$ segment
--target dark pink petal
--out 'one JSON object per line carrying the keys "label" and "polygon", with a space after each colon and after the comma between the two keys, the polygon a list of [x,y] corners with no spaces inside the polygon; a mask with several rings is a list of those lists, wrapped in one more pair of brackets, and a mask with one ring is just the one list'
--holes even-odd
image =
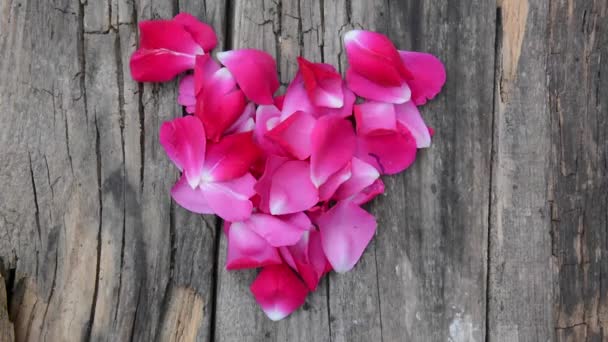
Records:
{"label": "dark pink petal", "polygon": [[395,105],[396,119],[410,131],[416,142],[417,148],[425,148],[430,146],[431,142],[431,137],[430,132],[421,116],[419,111],[415,104],[411,101],[405,103],[400,105]]}
{"label": "dark pink petal", "polygon": [[132,78],[139,82],[165,82],[169,81],[179,74],[193,68],[195,59],[194,55],[185,54],[165,49],[138,49],[132,56],[130,62],[130,69]]}
{"label": "dark pink petal", "polygon": [[304,304],[306,297],[308,293],[308,289],[286,264],[264,267],[250,287],[252,293],[264,312],[271,320],[276,321],[283,319],[299,307]]}
{"label": "dark pink petal", "polygon": [[427,99],[432,99],[439,93],[446,80],[446,74],[445,69],[441,61],[431,54],[418,52],[404,51],[399,51],[401,57],[404,63],[412,74],[412,79],[407,81],[412,91],[412,99],[416,105],[422,105],[426,103]]}
{"label": "dark pink petal", "polygon": [[334,194],[338,188],[352,176],[351,163],[347,163],[343,168],[332,175],[328,179],[328,180],[319,187],[319,197],[320,201],[326,201],[330,199]]}
{"label": "dark pink petal", "polygon": [[376,181],[380,176],[375,167],[357,158],[353,158],[351,164],[352,176],[340,186],[333,196],[334,199],[339,200],[345,199],[362,191]]}
{"label": "dark pink petal", "polygon": [[202,124],[199,119],[193,116],[186,116],[163,123],[160,129],[160,142],[169,157],[184,174],[190,186],[194,188],[200,183],[205,159],[206,141],[205,132]]}
{"label": "dark pink petal", "polygon": [[416,143],[413,137],[405,127],[396,131],[387,131],[380,134],[376,134],[359,137],[357,147],[357,157],[372,165],[382,174],[396,174],[406,169],[414,162],[416,155]]}
{"label": "dark pink petal", "polygon": [[356,137],[351,123],[344,119],[326,116],[319,119],[316,124],[312,134],[311,169],[311,176],[313,183],[318,187],[327,181],[330,176],[345,166],[352,158],[356,144]]}
{"label": "dark pink petal", "polygon": [[348,69],[346,73],[346,79],[348,86],[353,92],[362,97],[371,100],[392,103],[403,103],[409,100],[411,96],[411,92],[407,82],[404,81],[398,85],[394,86],[383,86],[377,83],[371,81],[362,76],[352,69]]}
{"label": "dark pink petal", "polygon": [[276,170],[281,166],[288,161],[288,159],[274,155],[270,155],[267,159],[264,168],[264,172],[258,181],[255,186],[255,192],[259,195],[260,199],[259,208],[262,212],[270,213],[270,191]]}
{"label": "dark pink petal", "polygon": [[228,221],[243,221],[250,217],[253,207],[252,202],[248,199],[255,194],[254,187],[256,181],[254,177],[248,173],[241,177],[229,181],[223,182],[202,183],[200,187],[203,192],[209,206],[215,214]]}
{"label": "dark pink petal", "polygon": [[208,25],[199,21],[193,16],[187,13],[180,13],[174,17],[174,21],[176,21],[180,23],[184,26],[185,30],[189,32],[195,42],[203,48],[205,52],[211,51],[217,44],[217,39],[216,35],[211,26]]}
{"label": "dark pink petal", "polygon": [[274,215],[283,215],[307,210],[316,204],[319,200],[318,191],[311,181],[310,176],[310,164],[306,161],[287,161],[276,169],[271,182],[268,203],[270,213]]}
{"label": "dark pink petal", "polygon": [[204,54],[203,48],[195,41],[190,33],[186,29],[183,24],[178,21],[172,20],[149,20],[139,22],[140,36],[140,49],[151,50],[159,49],[171,51],[182,54],[191,55],[193,59],[195,54]]}
{"label": "dark pink petal", "polygon": [[323,251],[319,232],[315,230],[305,233],[297,244],[287,247],[282,247],[280,251],[283,258],[301,277],[311,291],[316,290],[319,281],[326,271],[327,260]]}
{"label": "dark pink petal", "polygon": [[189,186],[186,178],[183,174],[171,190],[171,195],[175,202],[186,209],[199,214],[213,214],[213,211],[207,202],[203,193],[199,187],[193,188]]}
{"label": "dark pink petal", "polygon": [[273,104],[273,94],[279,87],[279,83],[276,68],[276,64],[272,56],[265,52],[253,49],[241,49],[218,53],[217,57],[221,63],[229,69],[236,79],[238,84],[248,99],[258,104],[268,105]]}
{"label": "dark pink petal", "polygon": [[273,105],[262,105],[257,107],[254,134],[255,141],[267,155],[284,155],[282,148],[281,148],[266,137],[266,133],[280,123],[281,112]]}
{"label": "dark pink petal", "polygon": [[242,222],[233,222],[227,230],[228,243],[227,252],[226,269],[231,270],[240,269],[255,268],[282,263],[278,250],[270,245],[267,241],[253,231]]}
{"label": "dark pink petal", "polygon": [[[197,55],[196,58],[194,70],[194,91],[195,95],[199,95],[206,85],[215,86],[212,82],[212,76],[221,68],[219,64],[213,60],[209,54],[203,55]],[[231,81],[236,84],[234,80]]]}
{"label": "dark pink petal", "polygon": [[302,76],[298,73],[288,88],[285,95],[281,110],[282,114],[282,120],[284,120],[295,112],[302,111],[310,114],[317,118],[324,116],[349,117],[352,113],[353,105],[356,99],[354,93],[348,88],[344,82],[342,83],[343,105],[339,108],[329,108],[314,105],[309,98],[305,88]]}
{"label": "dark pink petal", "polygon": [[301,57],[298,57],[299,69],[303,77],[305,87],[310,100],[315,106],[331,108],[341,108],[344,103],[344,97],[342,89],[342,79],[340,75],[333,66],[323,63],[313,63]]}
{"label": "dark pink petal", "polygon": [[296,244],[301,238],[303,233],[308,231],[308,227],[303,228],[299,225],[293,224],[286,220],[284,220],[279,217],[261,213],[256,213],[251,216],[245,223],[250,229],[265,239],[272,247],[288,246]]}
{"label": "dark pink petal", "polygon": [[256,110],[254,102],[249,102],[245,107],[239,118],[235,121],[233,125],[228,128],[225,132],[225,134],[230,134],[246,132],[253,131],[255,127],[255,123],[254,119]]}
{"label": "dark pink petal", "polygon": [[179,82],[178,98],[177,100],[179,104],[186,107],[186,111],[190,114],[194,113],[196,105],[196,100],[194,86],[194,77],[191,75],[187,75],[181,79],[180,84]]}
{"label": "dark pink petal", "polygon": [[366,135],[378,129],[391,130],[396,130],[396,117],[394,105],[389,103],[377,102],[367,102],[365,103],[354,106],[354,114],[357,126],[357,135]]}
{"label": "dark pink petal", "polygon": [[368,31],[358,30],[348,31],[344,37],[344,41],[349,65],[359,74],[375,83],[385,86],[397,86],[401,84],[403,80],[411,78],[411,75],[404,65],[393,43],[385,36],[379,33]]}
{"label": "dark pink petal", "polygon": [[275,143],[283,148],[284,150],[297,159],[303,160],[308,158],[311,153],[311,136],[316,120],[309,114],[301,111],[295,113],[266,133],[266,136]]}
{"label": "dark pink petal", "polygon": [[350,201],[358,205],[362,205],[370,201],[376,197],[376,196],[384,193],[385,188],[384,184],[379,177],[374,183],[367,187],[357,194],[351,197]]}
{"label": "dark pink petal", "polygon": [[207,152],[203,169],[203,181],[208,182],[218,182],[225,181],[240,177],[246,174],[254,161],[258,159],[260,155],[260,151],[253,141],[252,136],[252,132],[247,132],[224,136],[218,143],[210,143],[207,148]]}
{"label": "dark pink petal", "polygon": [[374,216],[362,209],[357,205],[349,201],[341,201],[319,218],[318,222],[323,250],[327,258],[336,272],[342,273],[351,270],[360,258],[375,232],[376,228],[376,222]]}

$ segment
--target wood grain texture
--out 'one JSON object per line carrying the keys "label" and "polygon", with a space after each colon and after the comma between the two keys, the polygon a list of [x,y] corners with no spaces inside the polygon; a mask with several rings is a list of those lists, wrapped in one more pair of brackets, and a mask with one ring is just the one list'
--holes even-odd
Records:
{"label": "wood grain texture", "polygon": [[7,293],[5,284],[5,280],[0,273],[0,342],[13,342],[15,337],[14,336],[14,328],[13,324],[10,320],[8,313],[8,309],[7,304],[8,304],[7,297]]}

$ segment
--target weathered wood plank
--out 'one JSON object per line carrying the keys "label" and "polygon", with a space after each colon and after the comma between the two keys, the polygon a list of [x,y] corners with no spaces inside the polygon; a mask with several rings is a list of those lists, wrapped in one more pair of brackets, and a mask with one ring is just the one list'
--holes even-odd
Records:
{"label": "weathered wood plank", "polygon": [[605,113],[608,106],[608,72],[605,61],[608,56],[608,4],[604,1],[572,2],[568,4],[555,0],[551,4],[549,18],[548,63],[552,154],[552,176],[549,195],[552,208],[552,256],[556,271],[556,282],[553,307],[555,333],[557,341],[606,341],[608,328],[608,307],[607,288],[603,281],[608,275],[608,252],[606,243],[608,228],[608,163],[608,118]]}
{"label": "weathered wood plank", "polygon": [[[226,240],[222,234],[219,260],[215,330],[215,339],[219,341],[329,341],[326,290],[326,284],[322,282],[317,291],[309,296],[305,305],[289,317],[279,322],[272,322],[264,314],[255,302],[249,290],[249,285],[255,279],[256,271],[241,271],[229,272],[225,270]],[[321,31],[320,5],[318,1],[307,2],[289,1],[247,0],[234,2],[233,30],[233,38],[229,48],[257,48],[269,52],[277,58],[281,83],[287,85],[297,70],[296,56],[301,55],[320,61],[322,37],[313,34]]]}
{"label": "weathered wood plank", "polygon": [[14,328],[13,324],[10,320],[8,313],[7,303],[8,305],[7,297],[7,293],[4,278],[0,272],[0,342],[14,342]]}
{"label": "weathered wood plank", "polygon": [[550,134],[550,117],[548,113],[546,28],[548,17],[548,3],[543,1],[512,1],[504,0],[499,2],[498,20],[502,23],[499,27],[496,76],[491,202],[490,237],[490,260],[488,318],[489,341],[546,341],[551,339],[553,334],[553,324],[551,312],[552,288],[550,282],[552,278],[550,224],[550,214],[547,200],[551,143]]}
{"label": "weathered wood plank", "polygon": [[[450,2],[395,2],[339,1],[326,3],[326,34],[325,57],[341,63],[344,72],[345,64],[340,38],[350,28],[372,29],[385,33],[402,49],[428,51],[443,59],[448,72],[448,82],[441,95],[422,109],[428,124],[438,131],[431,148],[420,152],[414,166],[398,177],[385,177],[387,193],[372,203],[371,209],[378,217],[378,232],[360,262],[351,273],[330,276],[330,302],[332,341],[397,340],[482,340],[485,332],[485,297],[487,217],[491,135],[493,67],[494,61],[494,5],[485,1],[457,4]],[[479,67],[475,73],[461,66],[474,59]]]}

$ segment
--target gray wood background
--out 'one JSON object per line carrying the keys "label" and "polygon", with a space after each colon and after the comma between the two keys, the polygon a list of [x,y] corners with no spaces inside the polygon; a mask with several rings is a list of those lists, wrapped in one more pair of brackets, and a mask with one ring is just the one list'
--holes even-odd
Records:
{"label": "gray wood background", "polygon": [[[366,341],[608,341],[608,30],[608,1],[604,0],[161,0],[0,0],[0,279],[0,341]],[[387,192],[370,205],[379,220],[379,231],[354,271],[341,275],[331,274],[300,310],[278,324],[267,320],[247,290],[256,272],[228,272],[223,268],[226,243],[216,218],[193,215],[171,202],[168,191],[178,175],[160,147],[157,134],[161,122],[182,114],[176,102],[176,82],[161,85],[137,84],[129,78],[128,60],[138,41],[137,21],[152,18],[167,18],[186,10],[215,27],[220,41],[218,50],[243,47],[261,48],[277,57],[282,85],[286,85],[297,70],[296,55],[346,68],[341,36],[352,27],[383,31],[402,49],[428,51],[442,58],[449,77],[442,93],[422,110],[429,124],[438,131],[431,148],[420,152],[416,164],[400,176],[386,178]]]}

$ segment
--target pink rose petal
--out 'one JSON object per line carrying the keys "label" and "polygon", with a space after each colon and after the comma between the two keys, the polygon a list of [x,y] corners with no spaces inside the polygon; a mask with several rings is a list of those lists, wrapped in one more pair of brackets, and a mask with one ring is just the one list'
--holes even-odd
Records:
{"label": "pink rose petal", "polygon": [[160,142],[169,157],[184,174],[190,186],[194,188],[200,183],[205,159],[206,141],[205,132],[202,124],[199,119],[193,116],[186,116],[163,123],[160,129]]}
{"label": "pink rose petal", "polygon": [[287,161],[276,169],[272,177],[270,187],[268,203],[270,213],[274,215],[281,215],[299,212],[309,209],[319,201],[318,191],[311,181],[310,176],[310,164],[306,161]]}
{"label": "pink rose petal", "polygon": [[403,103],[410,100],[411,95],[411,90],[406,81],[402,81],[400,84],[393,86],[383,86],[377,83],[375,83],[362,76],[353,69],[348,69],[346,73],[346,79],[348,86],[353,92],[362,97],[371,100],[392,103]]}
{"label": "pink rose petal", "polygon": [[404,63],[411,72],[413,78],[407,81],[412,91],[412,99],[416,105],[422,105],[426,103],[427,99],[432,99],[439,93],[446,80],[446,73],[442,62],[433,55],[426,53],[406,51],[399,51],[400,56]]}
{"label": "pink rose petal", "polygon": [[418,109],[412,101],[409,101],[400,105],[395,105],[396,118],[401,124],[407,128],[415,139],[417,148],[425,148],[430,146],[431,142],[431,137],[429,129],[422,118]]}
{"label": "pink rose petal", "polygon": [[193,189],[188,183],[186,178],[183,174],[171,190],[171,196],[179,205],[190,211],[201,214],[214,214],[213,210],[209,205],[201,189],[197,187]]}
{"label": "pink rose petal", "polygon": [[249,173],[239,178],[224,182],[220,182],[202,183],[200,187],[206,199],[209,206],[215,214],[225,220],[232,221],[243,221],[250,217],[253,207],[252,203],[249,199],[255,194],[254,187],[257,180]]}
{"label": "pink rose petal", "polygon": [[402,127],[396,131],[385,131],[381,133],[375,133],[371,135],[363,136],[358,137],[357,151],[356,156],[367,163],[372,165],[382,174],[396,174],[406,169],[414,162],[416,155],[416,143],[413,137],[406,128]]}
{"label": "pink rose petal", "polygon": [[345,199],[358,193],[374,183],[380,176],[375,167],[357,158],[353,158],[351,165],[352,175],[349,179],[342,183],[333,196],[334,199],[339,200]]}
{"label": "pink rose petal", "polygon": [[246,174],[254,161],[258,159],[260,155],[260,151],[253,141],[252,136],[252,132],[246,132],[225,136],[217,143],[210,143],[207,148],[205,163],[203,167],[203,179],[207,182],[216,182],[225,181],[240,177]]}
{"label": "pink rose petal", "polygon": [[354,106],[354,114],[357,125],[357,134],[362,135],[366,135],[371,133],[376,130],[396,130],[396,117],[394,105],[389,103],[377,102],[367,102],[365,103]]}
{"label": "pink rose petal", "polygon": [[327,181],[330,176],[345,166],[352,158],[356,144],[356,139],[352,125],[349,121],[339,118],[326,116],[319,119],[316,124],[312,134],[311,171],[311,177],[314,185],[318,187]]}
{"label": "pink rose petal", "polygon": [[341,108],[344,104],[344,97],[342,87],[342,79],[333,66],[323,63],[313,63],[301,57],[298,57],[299,69],[303,77],[305,87],[309,98],[315,106],[331,108]]}
{"label": "pink rose petal", "polygon": [[283,319],[303,304],[309,291],[305,284],[299,279],[287,265],[283,264],[264,267],[250,287],[251,292],[262,309],[271,320],[276,321]]}
{"label": "pink rose petal", "polygon": [[256,268],[271,265],[283,263],[277,249],[273,247],[263,238],[250,229],[247,225],[241,222],[233,222],[227,230],[227,238],[228,242],[227,249],[226,269],[230,270]]}
{"label": "pink rose petal", "polygon": [[280,146],[291,155],[297,159],[303,160],[308,158],[311,153],[311,135],[316,122],[315,118],[307,113],[299,111],[290,116],[284,121],[275,126],[274,128],[266,133],[266,136],[275,143]]}

